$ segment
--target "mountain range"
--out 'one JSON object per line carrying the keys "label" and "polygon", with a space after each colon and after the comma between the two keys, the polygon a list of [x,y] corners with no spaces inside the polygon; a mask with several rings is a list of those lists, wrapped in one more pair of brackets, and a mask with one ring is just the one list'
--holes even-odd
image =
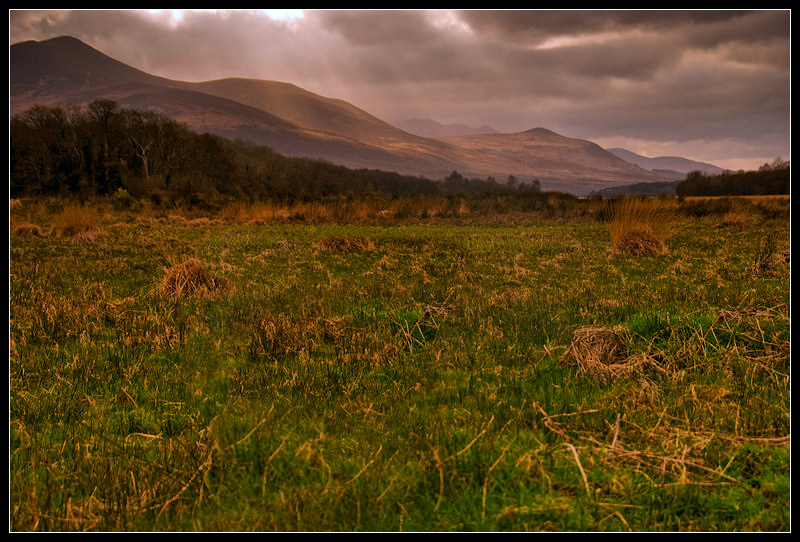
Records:
{"label": "mountain range", "polygon": [[673,156],[646,157],[625,149],[619,148],[609,148],[608,151],[628,162],[648,170],[660,173],[666,176],[672,175],[677,179],[681,179],[685,178],[686,174],[693,171],[701,171],[706,174],[721,174],[724,170],[717,166],[708,163],[696,161],[681,157]]}
{"label": "mountain range", "polygon": [[455,171],[466,177],[493,178],[503,182],[511,174],[521,181],[538,178],[543,190],[556,190],[579,195],[612,186],[669,180],[669,174],[651,171],[654,163],[641,158],[634,164],[619,151],[613,153],[588,140],[567,137],[541,127],[515,133],[498,133],[487,126],[472,130],[462,125],[445,126],[425,120],[394,126],[345,101],[312,93],[290,83],[242,78],[231,78],[202,82],[184,82],[152,75],[116,60],[74,38],[65,36],[42,41],[28,41],[10,45],[9,61],[10,115],[21,113],[36,104],[51,106],[62,104],[84,105],[101,98],[115,100],[120,106],[158,113],[181,122],[192,130],[265,146],[287,156],[316,158],[353,168],[379,169],[440,180]]}

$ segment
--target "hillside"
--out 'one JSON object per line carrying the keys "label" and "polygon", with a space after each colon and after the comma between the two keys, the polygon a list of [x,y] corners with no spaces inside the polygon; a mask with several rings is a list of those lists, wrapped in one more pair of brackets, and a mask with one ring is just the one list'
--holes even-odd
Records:
{"label": "hillside", "polygon": [[17,114],[34,105],[85,104],[100,98],[113,99],[123,106],[164,114],[201,133],[205,132],[267,146],[284,155],[320,159],[354,168],[381,169],[436,179],[442,178],[454,171],[470,177],[504,179],[511,174],[523,181],[538,177],[544,190],[557,190],[582,195],[604,187],[635,182],[660,181],[663,177],[626,162],[591,142],[562,136],[541,128],[513,134],[483,134],[438,138],[414,135],[377,118],[345,101],[321,96],[288,83],[238,78],[195,83],[176,81],[154,76],[119,62],[73,38],[61,37],[39,42],[26,42],[10,46],[10,114]]}
{"label": "hillside", "polygon": [[645,181],[663,181],[664,179],[627,162],[587,140],[566,137],[545,128],[540,127],[518,133],[504,134],[478,134],[440,138],[469,152],[487,163],[502,163],[510,170],[523,171],[539,179],[543,185],[557,186],[577,185],[593,189],[614,184],[626,184]]}
{"label": "hillside", "polygon": [[676,156],[646,157],[622,148],[609,148],[608,151],[628,162],[634,164],[651,171],[675,172],[677,178],[683,179],[686,174],[692,171],[700,171],[711,174],[718,174],[723,172],[722,168],[711,164],[692,160]]}
{"label": "hillside", "polygon": [[395,121],[394,125],[410,133],[426,137],[443,137],[469,135],[487,133],[497,133],[497,131],[490,127],[485,125],[475,128],[460,123],[444,124],[435,121],[431,119],[422,119],[413,118]]}

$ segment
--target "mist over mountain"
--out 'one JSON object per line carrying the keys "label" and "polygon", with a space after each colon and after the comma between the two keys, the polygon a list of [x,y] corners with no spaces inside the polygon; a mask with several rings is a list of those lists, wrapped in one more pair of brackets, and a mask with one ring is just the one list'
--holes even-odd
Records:
{"label": "mist over mountain", "polygon": [[[440,180],[455,171],[466,177],[494,178],[502,182],[511,175],[522,181],[538,179],[543,190],[556,190],[581,195],[610,186],[661,181],[670,177],[650,171],[649,163],[636,165],[589,141],[562,136],[542,127],[504,135],[484,126],[475,130],[459,125],[446,126],[425,121],[396,127],[345,101],[315,94],[290,83],[240,78],[232,78],[196,83],[177,81],[151,75],[109,57],[73,37],[61,37],[38,42],[24,42],[10,46],[10,115],[18,114],[37,104],[52,106],[59,104],[85,105],[99,98],[112,99],[124,107],[163,114],[184,124],[191,130],[264,145],[286,156],[320,159],[353,168],[379,169]],[[432,131],[430,136],[418,135],[426,129]]]}

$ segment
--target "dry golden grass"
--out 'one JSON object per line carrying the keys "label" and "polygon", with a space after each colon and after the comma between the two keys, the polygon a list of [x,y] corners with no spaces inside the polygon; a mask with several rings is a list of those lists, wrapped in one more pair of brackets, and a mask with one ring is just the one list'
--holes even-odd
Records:
{"label": "dry golden grass", "polygon": [[612,241],[612,250],[618,254],[642,255],[663,253],[667,251],[666,240],[669,235],[669,229],[676,216],[676,207],[674,202],[661,199],[628,197],[618,199],[613,205],[611,217],[609,224],[609,230]]}
{"label": "dry golden grass", "polygon": [[612,378],[631,373],[631,367],[626,363],[625,346],[627,336],[624,328],[596,327],[581,327],[575,331],[573,339],[561,359],[569,365],[574,365],[583,373],[604,378]]}
{"label": "dry golden grass", "polygon": [[232,287],[229,281],[223,277],[215,276],[209,273],[196,258],[189,258],[181,263],[177,264],[166,270],[165,275],[159,286],[159,292],[162,297],[177,298],[193,295],[205,297],[212,297],[229,292]]}
{"label": "dry golden grass", "polygon": [[575,332],[572,341],[561,358],[562,363],[576,367],[582,374],[605,381],[609,381],[621,378],[640,377],[649,372],[653,372],[673,376],[677,374],[669,368],[665,368],[648,353],[642,352],[630,354],[628,351],[631,338],[627,329],[621,326],[613,327],[596,327],[589,326],[578,328]]}
{"label": "dry golden grass", "polygon": [[21,236],[42,236],[43,234],[42,229],[37,225],[26,222],[18,224],[13,231],[14,235]]}
{"label": "dry golden grass", "polygon": [[95,231],[99,231],[99,216],[97,210],[90,206],[83,206],[71,204],[64,207],[62,211],[54,217],[51,224],[53,232],[57,235],[63,237],[72,237],[85,232]]}
{"label": "dry golden grass", "polygon": [[322,239],[317,243],[315,248],[321,251],[325,251],[346,252],[344,253],[366,251],[374,249],[374,245],[370,239],[358,236],[339,236],[335,237],[327,237]]}

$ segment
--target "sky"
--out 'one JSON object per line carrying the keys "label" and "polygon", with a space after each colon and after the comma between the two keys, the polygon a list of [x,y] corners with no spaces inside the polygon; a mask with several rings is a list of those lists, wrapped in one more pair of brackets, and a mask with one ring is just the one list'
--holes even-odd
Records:
{"label": "sky", "polygon": [[790,161],[790,10],[743,11],[723,10],[564,10],[58,10],[9,10],[9,44],[70,34],[117,60],[152,74],[188,82],[237,77],[288,82],[327,97],[343,99],[388,122],[424,117],[446,124],[487,125],[503,133],[543,127],[565,136],[590,140],[606,148],[621,147],[648,157],[674,155],[711,163],[727,169],[754,169],[778,157]]}

